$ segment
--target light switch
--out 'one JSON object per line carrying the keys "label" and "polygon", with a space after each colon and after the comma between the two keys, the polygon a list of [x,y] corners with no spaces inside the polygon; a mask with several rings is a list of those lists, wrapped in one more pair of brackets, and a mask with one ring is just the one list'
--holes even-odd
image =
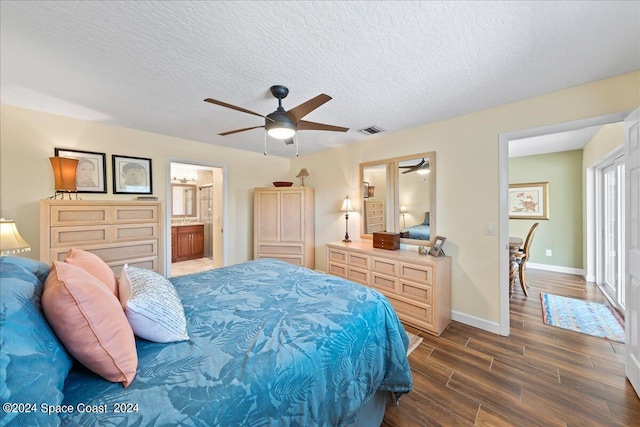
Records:
{"label": "light switch", "polygon": [[485,234],[490,235],[495,235],[495,223],[486,223],[485,226]]}

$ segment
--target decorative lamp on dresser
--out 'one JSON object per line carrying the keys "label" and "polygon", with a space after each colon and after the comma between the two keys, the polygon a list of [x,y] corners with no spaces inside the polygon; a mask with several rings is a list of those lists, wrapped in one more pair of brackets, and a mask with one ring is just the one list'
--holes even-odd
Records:
{"label": "decorative lamp on dresser", "polygon": [[254,258],[273,258],[312,269],[315,267],[314,227],[314,191],[310,187],[288,187],[254,188]]}
{"label": "decorative lamp on dresser", "polygon": [[451,257],[447,256],[436,257],[429,255],[421,255],[417,251],[376,249],[368,242],[357,242],[343,243],[327,243],[327,272],[376,289],[388,298],[402,322],[429,333],[439,336],[451,322]]}
{"label": "decorative lamp on dresser", "polygon": [[154,201],[113,201],[55,200],[47,199],[40,202],[40,260],[49,264],[54,260],[63,261],[68,250],[73,247],[94,253],[102,259],[119,275],[122,267],[126,264],[155,271],[164,275],[163,226],[162,202]]}

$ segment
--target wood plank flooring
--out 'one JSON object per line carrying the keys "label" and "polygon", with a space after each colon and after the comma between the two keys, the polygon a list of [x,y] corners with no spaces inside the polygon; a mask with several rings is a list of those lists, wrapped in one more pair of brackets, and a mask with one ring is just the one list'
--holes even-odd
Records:
{"label": "wood plank flooring", "polygon": [[414,383],[413,391],[402,397],[399,406],[388,408],[382,425],[386,427],[447,426],[640,426],[640,400],[623,374],[625,345],[543,324],[539,293],[544,292],[592,301],[606,303],[606,299],[595,285],[586,283],[580,276],[529,269],[527,273],[530,286],[529,297],[525,297],[518,283],[510,302],[511,335],[505,338],[454,321],[439,338],[407,327],[408,331],[419,334],[425,339],[409,357]]}

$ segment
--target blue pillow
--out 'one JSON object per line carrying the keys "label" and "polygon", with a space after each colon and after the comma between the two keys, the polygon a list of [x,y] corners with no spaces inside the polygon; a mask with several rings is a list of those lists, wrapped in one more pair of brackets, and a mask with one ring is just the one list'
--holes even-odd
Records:
{"label": "blue pillow", "polygon": [[53,405],[60,405],[63,398],[62,392],[65,380],[72,366],[72,360],[46,321],[42,311],[40,301],[45,281],[49,271],[49,265],[31,259],[16,257],[0,256],[0,399],[1,403],[35,405],[26,407],[14,407],[15,411],[0,411],[0,426],[16,426],[35,425],[39,426],[60,425],[60,420],[57,414],[48,415],[42,412],[42,404]]}
{"label": "blue pillow", "polygon": [[425,218],[423,222],[423,225],[430,225],[430,212],[426,211],[428,212],[425,212]]}

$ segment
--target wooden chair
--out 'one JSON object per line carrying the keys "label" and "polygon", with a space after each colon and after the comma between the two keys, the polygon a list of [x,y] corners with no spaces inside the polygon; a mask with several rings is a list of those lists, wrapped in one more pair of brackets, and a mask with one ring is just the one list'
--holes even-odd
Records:
{"label": "wooden chair", "polygon": [[516,254],[516,258],[518,266],[518,277],[523,291],[526,296],[528,296],[527,288],[529,287],[526,278],[526,264],[529,258],[530,254],[530,247],[535,233],[540,223],[534,223],[529,231],[522,247]]}

